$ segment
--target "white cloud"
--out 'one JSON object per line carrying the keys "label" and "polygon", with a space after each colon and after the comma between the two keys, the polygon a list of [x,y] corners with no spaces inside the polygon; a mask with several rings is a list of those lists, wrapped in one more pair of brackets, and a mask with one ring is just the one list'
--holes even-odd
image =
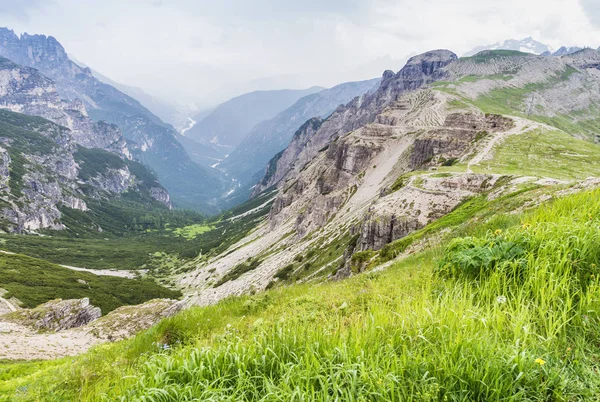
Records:
{"label": "white cloud", "polygon": [[[302,1],[266,0],[200,0],[132,0],[125,2],[118,0],[56,0],[52,6],[35,9],[32,0],[26,7],[0,6],[0,16],[16,30],[53,35],[76,57],[114,80],[141,87],[152,93],[173,99],[209,104],[248,90],[277,87],[329,86],[348,79],[364,79],[380,74],[384,68],[398,70],[406,56],[435,48],[447,48],[461,54],[478,45],[493,43],[504,39],[531,36],[554,47],[564,44],[599,46],[600,24],[593,25],[599,14],[594,0],[465,0],[461,1],[433,0],[418,2],[411,0],[306,0]],[[29,19],[16,18],[23,10],[29,10]],[[392,66],[383,64],[395,60]]]}

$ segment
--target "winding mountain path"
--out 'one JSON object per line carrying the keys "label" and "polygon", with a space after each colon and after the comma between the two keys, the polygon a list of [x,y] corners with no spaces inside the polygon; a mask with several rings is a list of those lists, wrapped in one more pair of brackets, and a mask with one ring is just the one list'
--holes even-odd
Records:
{"label": "winding mountain path", "polygon": [[[521,134],[534,128],[537,128],[537,123],[517,117],[511,116],[509,117],[514,121],[515,125],[512,129],[504,132],[499,132],[492,136],[492,138],[485,144],[484,148],[473,157],[467,166],[467,173],[472,173],[471,166],[476,165],[489,158],[494,147],[500,142],[510,136],[517,134]],[[531,127],[527,130],[525,130],[529,126]]]}

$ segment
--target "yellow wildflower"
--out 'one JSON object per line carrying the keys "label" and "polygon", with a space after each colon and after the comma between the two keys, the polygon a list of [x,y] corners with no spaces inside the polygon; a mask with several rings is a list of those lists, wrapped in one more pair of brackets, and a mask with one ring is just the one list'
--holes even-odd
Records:
{"label": "yellow wildflower", "polygon": [[501,229],[497,229],[494,233],[498,236],[502,234],[502,230]]}
{"label": "yellow wildflower", "polygon": [[522,225],[522,229],[527,229],[531,227],[531,224],[529,223],[525,223],[523,224]]}
{"label": "yellow wildflower", "polygon": [[539,364],[541,366],[545,364],[546,362],[546,361],[540,358],[536,358],[538,359],[535,359],[535,363]]}

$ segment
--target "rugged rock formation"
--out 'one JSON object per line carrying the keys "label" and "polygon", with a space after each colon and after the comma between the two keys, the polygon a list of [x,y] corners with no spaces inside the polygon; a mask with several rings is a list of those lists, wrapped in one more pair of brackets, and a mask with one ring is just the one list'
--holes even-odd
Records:
{"label": "rugged rock formation", "polygon": [[83,326],[97,319],[101,316],[100,308],[92,306],[88,298],[79,299],[65,300],[59,299],[47,302],[33,309],[23,309],[3,317],[4,320],[15,322],[31,327],[39,331],[62,331]]}
{"label": "rugged rock formation", "polygon": [[487,115],[471,113],[453,113],[446,117],[443,127],[428,131],[415,139],[410,161],[410,168],[415,169],[426,164],[438,165],[441,159],[449,161],[458,159],[470,145],[474,141],[485,137],[492,133],[506,131],[513,127],[513,120],[497,115]]}
{"label": "rugged rock formation", "polygon": [[[50,36],[24,34],[18,37],[13,31],[0,27],[0,55],[20,65],[34,68],[53,81],[59,96],[71,104],[80,100],[93,122],[105,121],[118,126],[128,141],[128,146],[135,159],[150,167],[156,174],[161,183],[172,195],[175,203],[183,207],[199,209],[209,212],[216,212],[219,208],[214,206],[215,198],[222,193],[227,181],[219,172],[203,168],[192,162],[177,139],[178,133],[170,126],[164,123],[134,99],[95,78],[89,68],[82,68],[68,58],[65,50],[57,40]],[[83,109],[76,105],[70,119],[77,120]]]}
{"label": "rugged rock formation", "polygon": [[72,102],[62,100],[56,91],[54,83],[34,69],[18,65],[5,58],[0,58],[0,108],[29,115],[43,117],[70,130],[70,136],[74,142],[85,147],[105,149],[122,155],[131,158],[129,149],[117,126],[103,122],[95,123],[89,118],[84,104],[77,98]]}
{"label": "rugged rock formation", "polygon": [[[91,149],[80,147],[72,137],[72,131],[41,118],[0,110],[0,199],[0,224],[3,231],[24,232],[47,228],[59,230],[65,228],[62,218],[61,208],[67,208],[83,211],[89,210],[86,200],[114,200],[127,191],[137,192],[140,197],[150,202],[154,199],[166,206],[170,206],[169,195],[158,183],[151,173],[138,163],[116,154],[99,149]],[[92,211],[93,215],[100,211]]]}
{"label": "rugged rock formation", "polygon": [[[377,115],[398,99],[401,94],[412,91],[426,84],[442,79],[449,74],[443,68],[458,59],[455,54],[446,50],[436,50],[411,58],[404,67],[396,74],[387,70],[383,75],[379,88],[375,91],[356,98],[345,106],[341,106],[321,124],[319,128],[309,136],[305,135],[300,151],[297,142],[292,142],[291,147],[286,148],[279,161],[277,171],[273,176],[280,178],[278,184],[295,175],[309,162],[315,157],[322,148],[326,146],[335,138],[343,135],[374,121]],[[269,180],[269,185],[274,184],[273,180]]]}

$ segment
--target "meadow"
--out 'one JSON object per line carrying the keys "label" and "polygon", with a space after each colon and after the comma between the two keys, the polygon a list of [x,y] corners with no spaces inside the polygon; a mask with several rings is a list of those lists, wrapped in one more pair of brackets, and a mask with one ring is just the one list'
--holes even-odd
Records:
{"label": "meadow", "polygon": [[474,222],[469,217],[440,244],[396,262],[385,271],[367,272],[344,281],[279,287],[261,294],[227,299],[214,306],[188,309],[128,341],[101,346],[75,358],[35,363],[6,363],[0,366],[0,391],[6,400],[82,401],[227,401],[342,401],[471,401],[475,400],[534,401],[594,400],[600,393],[600,379],[597,374],[600,352],[600,190],[565,196],[528,212],[507,216],[496,215],[485,222]]}

